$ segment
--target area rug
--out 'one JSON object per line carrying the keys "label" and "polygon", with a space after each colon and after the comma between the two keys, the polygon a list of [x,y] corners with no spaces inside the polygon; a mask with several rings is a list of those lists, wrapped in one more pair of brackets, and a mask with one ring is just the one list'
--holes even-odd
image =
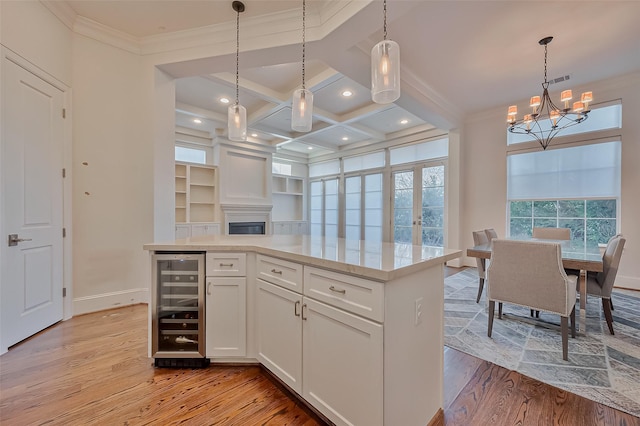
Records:
{"label": "area rug", "polygon": [[587,298],[587,336],[577,334],[575,339],[569,338],[569,361],[563,361],[560,330],[552,328],[560,323],[559,316],[540,312],[540,321],[551,324],[551,328],[527,323],[530,310],[504,303],[503,311],[507,316],[502,320],[498,320],[496,312],[491,339],[487,335],[487,317],[486,288],[480,303],[476,303],[478,280],[476,269],[472,268],[445,278],[445,345],[589,399],[631,414],[640,418],[640,298],[614,291],[612,298],[614,303],[613,319],[615,335],[610,335],[602,311],[600,298]]}

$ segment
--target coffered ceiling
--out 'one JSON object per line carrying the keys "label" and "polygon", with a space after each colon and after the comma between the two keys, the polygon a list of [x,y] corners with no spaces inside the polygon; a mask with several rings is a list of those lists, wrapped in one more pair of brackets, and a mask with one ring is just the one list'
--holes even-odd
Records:
{"label": "coffered ceiling", "polygon": [[[250,139],[276,146],[283,151],[305,157],[321,155],[438,127],[443,129],[454,128],[468,115],[487,109],[498,108],[539,93],[543,75],[544,50],[536,42],[551,34],[555,39],[549,46],[549,78],[569,75],[569,80],[552,86],[551,92],[640,70],[640,1],[456,1],[388,0],[390,37],[401,45],[402,97],[393,105],[377,105],[370,101],[368,52],[381,37],[381,1],[307,0],[308,44],[306,70],[307,87],[314,92],[314,123],[312,132],[299,134],[290,130],[290,99],[293,91],[301,85],[300,40],[290,39],[282,61],[272,50],[261,54],[241,51],[239,102],[247,108]],[[229,1],[112,1],[66,1],[77,17],[104,25],[141,42],[162,37],[183,36],[190,31],[224,25],[235,30],[235,14]],[[177,77],[176,86],[176,126],[204,131],[213,135],[226,133],[226,105],[221,103],[220,97],[235,101],[235,53],[220,59],[214,73],[191,64],[187,73],[175,66],[166,68]],[[245,0],[246,10],[241,16],[241,47],[243,32],[252,31],[258,23],[288,16],[293,27],[300,24],[301,1]],[[355,14],[327,35],[317,29],[345,10],[341,4],[356,3]],[[272,32],[277,33],[281,27],[272,25]],[[346,89],[352,93],[349,97],[342,96]]]}

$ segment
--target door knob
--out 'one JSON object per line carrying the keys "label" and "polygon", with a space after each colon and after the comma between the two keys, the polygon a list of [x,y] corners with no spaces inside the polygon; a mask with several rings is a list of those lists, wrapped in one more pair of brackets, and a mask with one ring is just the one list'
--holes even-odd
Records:
{"label": "door knob", "polygon": [[18,234],[9,234],[8,237],[8,246],[17,246],[19,242],[32,241],[32,239],[28,238],[20,238],[19,239]]}

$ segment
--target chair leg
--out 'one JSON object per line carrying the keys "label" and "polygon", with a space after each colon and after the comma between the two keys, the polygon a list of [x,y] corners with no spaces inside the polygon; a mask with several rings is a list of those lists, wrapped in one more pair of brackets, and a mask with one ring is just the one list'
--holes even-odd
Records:
{"label": "chair leg", "polygon": [[[535,317],[538,318],[539,318],[540,311],[538,310],[536,310],[535,313]],[[530,316],[533,317],[534,317],[534,311],[532,308],[530,311]]]}
{"label": "chair leg", "polygon": [[498,318],[501,319],[502,319],[502,311],[503,303],[501,302],[499,302],[498,309],[498,315],[499,313]]}
{"label": "chair leg", "polygon": [[613,320],[611,310],[611,306],[609,300],[603,298],[602,300],[602,304],[605,317],[609,330],[611,335],[614,335],[613,325],[612,327]]}
{"label": "chair leg", "polygon": [[568,318],[563,316],[561,318],[561,326],[562,344],[563,360],[568,361]]}
{"label": "chair leg", "polygon": [[576,333],[575,324],[575,306],[574,306],[571,312],[570,317],[571,335],[572,338],[575,338]]}
{"label": "chair leg", "polygon": [[479,281],[479,289],[478,291],[476,303],[479,303],[483,290],[484,284],[484,278],[480,278]]}
{"label": "chair leg", "polygon": [[612,298],[609,299],[610,303],[610,305],[612,312],[614,309]]}
{"label": "chair leg", "polygon": [[495,305],[495,301],[489,301],[489,306],[488,333],[488,337],[491,337],[492,333],[492,329],[494,316]]}

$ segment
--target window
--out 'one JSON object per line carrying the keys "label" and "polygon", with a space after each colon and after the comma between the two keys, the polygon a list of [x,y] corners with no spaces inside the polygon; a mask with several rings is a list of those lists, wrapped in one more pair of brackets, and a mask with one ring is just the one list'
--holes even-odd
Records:
{"label": "window", "polygon": [[[579,134],[608,129],[621,128],[622,122],[622,106],[619,102],[614,104],[593,109],[589,114],[588,119],[579,125],[570,127],[562,131],[562,136],[566,136],[570,135]],[[526,134],[518,134],[512,133],[507,130],[507,145],[511,145],[533,141],[532,137]],[[549,124],[545,130],[549,130]],[[550,122],[545,120],[545,124]]]}
{"label": "window", "polygon": [[291,176],[292,174],[292,165],[283,163],[272,162],[272,173],[277,174]]}
{"label": "window", "polygon": [[444,158],[448,156],[448,138],[441,139],[390,149],[390,164],[395,165],[420,161],[429,160],[440,158]]}
{"label": "window", "polygon": [[509,207],[509,227],[511,236],[531,236],[533,227],[563,227],[570,228],[572,232],[572,239],[586,243],[606,243],[609,238],[616,234],[618,205],[620,198],[620,186],[621,142],[610,142],[510,155],[507,159],[507,188]]}
{"label": "window", "polygon": [[309,177],[315,177],[324,176],[335,175],[339,174],[340,170],[340,160],[331,160],[331,161],[309,164]]}
{"label": "window", "polygon": [[385,151],[379,151],[375,152],[357,156],[347,157],[343,159],[343,171],[346,173],[362,170],[377,168],[382,168],[385,164]]}
{"label": "window", "polygon": [[338,237],[338,178],[321,181],[315,181],[310,183],[310,196],[311,200],[310,209],[310,227],[311,235],[316,235],[330,237]]}
{"label": "window", "polygon": [[363,239],[369,241],[382,241],[383,210],[382,173],[347,177],[345,180],[345,238],[359,240]]}
{"label": "window", "polygon": [[202,164],[206,164],[206,151],[202,149],[189,148],[185,147],[177,146],[175,148],[175,160],[178,161],[194,163]]}

